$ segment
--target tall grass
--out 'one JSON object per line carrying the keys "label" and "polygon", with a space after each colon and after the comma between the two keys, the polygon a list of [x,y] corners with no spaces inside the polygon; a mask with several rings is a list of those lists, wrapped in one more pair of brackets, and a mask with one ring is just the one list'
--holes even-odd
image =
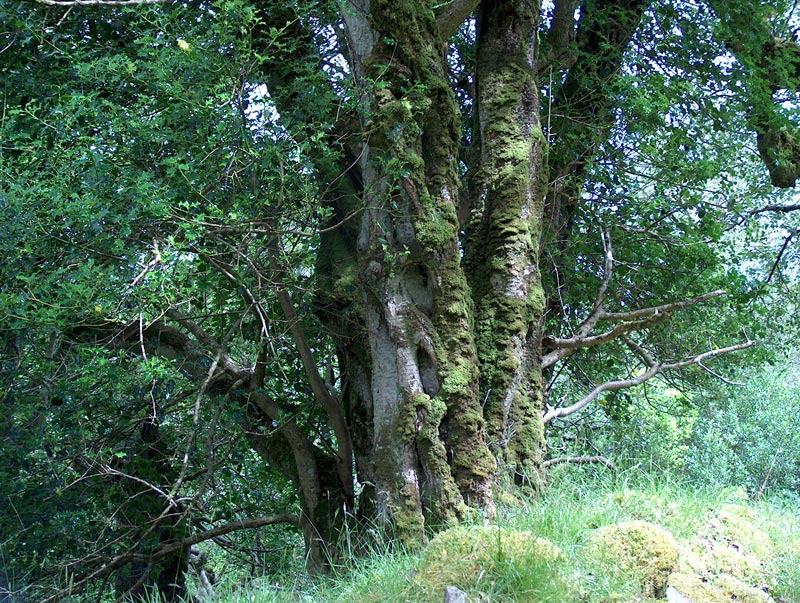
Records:
{"label": "tall grass", "polygon": [[[635,578],[602,569],[607,560],[592,558],[587,552],[586,537],[600,526],[631,520],[644,520],[658,524],[672,533],[678,541],[688,542],[703,532],[712,517],[727,505],[746,506],[752,522],[768,534],[774,546],[774,558],[766,560],[765,572],[774,595],[786,603],[800,603],[800,520],[797,503],[788,499],[750,500],[742,488],[692,487],[665,474],[653,474],[637,470],[615,473],[583,467],[560,466],[553,470],[550,486],[540,498],[532,501],[519,491],[498,507],[497,526],[514,530],[526,530],[557,545],[563,551],[559,563],[517,563],[511,558],[497,558],[493,564],[496,575],[485,578],[471,600],[524,603],[537,601],[601,603],[645,601]],[[303,602],[381,603],[386,602],[441,603],[444,585],[432,590],[421,587],[414,575],[422,559],[419,554],[376,545],[371,555],[352,559],[332,577],[311,581],[300,581],[292,577],[275,577],[269,582],[256,583],[229,593],[222,599],[224,603],[270,603]]]}

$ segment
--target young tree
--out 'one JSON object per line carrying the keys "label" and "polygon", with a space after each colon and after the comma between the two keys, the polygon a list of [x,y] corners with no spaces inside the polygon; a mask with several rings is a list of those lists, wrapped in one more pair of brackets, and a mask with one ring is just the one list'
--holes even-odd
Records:
{"label": "young tree", "polygon": [[[486,1],[352,0],[339,4],[234,0],[187,6],[41,0],[42,7],[21,9],[0,41],[5,57],[4,211],[15,229],[3,242],[8,257],[2,303],[8,367],[69,383],[64,370],[47,376],[47,364],[89,348],[107,355],[106,363],[154,364],[193,398],[192,410],[165,401],[149,417],[187,450],[162,462],[155,480],[132,474],[161,496],[173,524],[193,518],[206,487],[221,423],[226,417],[260,458],[295,485],[300,509],[296,517],[268,517],[261,525],[287,520],[302,527],[311,571],[324,571],[336,558],[341,531],[358,518],[408,543],[423,542],[425,528],[463,517],[469,506],[493,514],[492,491],[506,477],[538,490],[544,482],[545,424],[613,391],[753,345],[735,330],[709,329],[672,319],[720,296],[737,278],[721,269],[720,222],[757,209],[760,196],[719,205],[738,138],[724,129],[749,126],[775,187],[793,186],[796,176],[791,115],[776,94],[797,94],[796,45],[780,25],[791,11],[769,13],[749,2],[674,5],[640,0]],[[570,358],[593,353],[601,343],[612,350],[601,377],[571,402],[546,401],[548,388]],[[154,544],[148,556],[128,547],[110,564],[84,569],[77,583],[104,576],[125,563],[144,560],[146,581],[153,564],[216,532],[182,528]],[[731,143],[724,152],[707,129],[712,122]],[[734,100],[728,110],[712,100],[721,89]],[[5,387],[6,398],[22,391],[12,380]],[[170,599],[176,591],[152,581]]]}

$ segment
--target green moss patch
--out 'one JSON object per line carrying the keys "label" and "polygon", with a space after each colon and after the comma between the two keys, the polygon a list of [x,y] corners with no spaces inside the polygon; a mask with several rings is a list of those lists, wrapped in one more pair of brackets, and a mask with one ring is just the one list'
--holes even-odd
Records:
{"label": "green moss patch", "polygon": [[587,553],[590,558],[597,560],[604,571],[616,572],[637,577],[642,585],[642,594],[649,597],[664,597],[668,579],[677,567],[679,558],[679,548],[672,534],[658,525],[643,521],[630,521],[604,526],[594,531],[589,537],[587,544]]}
{"label": "green moss patch", "polygon": [[416,580],[417,584],[425,591],[438,591],[449,584],[467,591],[490,592],[496,590],[495,581],[506,580],[509,575],[520,577],[533,573],[548,574],[547,566],[561,558],[561,550],[549,541],[535,536],[530,532],[495,527],[459,526],[440,533],[432,539],[422,557]]}
{"label": "green moss patch", "polygon": [[770,582],[766,568],[767,562],[776,555],[768,535],[754,524],[755,514],[752,509],[741,505],[725,505],[711,516],[698,535],[681,554],[680,570],[669,577],[669,584],[682,594],[696,603],[770,603],[775,601],[761,586]]}
{"label": "green moss patch", "polygon": [[747,584],[728,574],[722,574],[714,577],[713,581],[707,578],[702,578],[697,575],[676,573],[669,576],[669,585],[694,603],[774,603],[774,601],[767,593],[760,589]]}

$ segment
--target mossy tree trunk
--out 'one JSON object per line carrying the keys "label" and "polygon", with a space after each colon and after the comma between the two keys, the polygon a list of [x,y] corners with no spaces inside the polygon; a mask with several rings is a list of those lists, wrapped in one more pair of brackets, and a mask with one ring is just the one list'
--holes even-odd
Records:
{"label": "mossy tree trunk", "polygon": [[481,392],[491,448],[505,470],[519,480],[530,480],[533,485],[539,484],[544,440],[542,421],[541,336],[544,296],[538,263],[543,207],[547,182],[546,143],[540,124],[535,42],[539,9],[526,2],[485,2],[479,15],[476,72],[477,139],[480,154],[470,198],[474,199],[466,238],[467,260],[476,308],[476,329],[481,379]]}
{"label": "mossy tree trunk", "polygon": [[[463,240],[456,211],[462,196],[459,171],[460,113],[447,76],[447,31],[442,31],[432,9],[420,2],[368,2],[344,13],[351,64],[362,91],[360,125],[364,137],[358,152],[360,222],[357,230],[348,225],[324,236],[319,270],[328,286],[323,293],[329,311],[327,321],[335,330],[346,381],[344,394],[349,407],[359,481],[365,486],[359,508],[406,542],[420,542],[426,523],[435,525],[462,516],[466,503],[492,513],[492,486],[500,468],[537,482],[544,443],[541,416],[540,332],[544,300],[537,266],[546,169],[532,46],[538,10],[511,2],[489,3],[481,15],[478,79],[481,153],[478,169],[481,207],[472,208],[473,224]],[[337,206],[336,219],[353,212]]]}
{"label": "mossy tree trunk", "polygon": [[361,219],[353,261],[361,294],[357,300],[363,321],[363,339],[350,342],[343,356],[365,359],[359,363],[360,400],[369,402],[353,441],[362,442],[361,459],[357,458],[360,480],[371,485],[366,505],[377,520],[407,542],[420,542],[425,522],[443,523],[463,515],[465,499],[478,506],[491,506],[491,481],[496,467],[487,447],[478,390],[478,366],[473,331],[474,312],[459,249],[456,207],[459,192],[458,149],[460,134],[458,109],[447,79],[446,48],[431,9],[420,2],[372,2],[368,13],[356,11],[346,16],[354,55],[351,60],[364,92],[361,121],[365,135],[359,163],[363,186]]}

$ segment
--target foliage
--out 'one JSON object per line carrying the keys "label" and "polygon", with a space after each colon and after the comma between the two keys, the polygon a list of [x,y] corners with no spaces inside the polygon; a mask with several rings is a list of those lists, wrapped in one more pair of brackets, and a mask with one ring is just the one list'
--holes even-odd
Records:
{"label": "foliage", "polygon": [[[305,560],[316,571],[332,570],[388,534],[411,540],[480,506],[490,515],[495,479],[542,484],[542,401],[564,406],[614,378],[633,381],[653,367],[760,337],[773,345],[746,358],[760,361],[795,340],[797,216],[790,191],[776,191],[769,182],[792,174],[793,139],[765,140],[790,127],[798,89],[789,28],[794,8],[762,14],[741,45],[730,36],[752,3],[610,2],[567,15],[567,30],[557,30],[559,2],[534,14],[526,3],[480,3],[481,17],[445,27],[437,19],[450,3],[371,2],[368,15],[342,2],[206,0],[195,3],[55,7],[20,1],[0,5],[0,221],[0,402],[0,478],[9,491],[0,507],[0,579],[37,586],[36,598],[57,597],[69,587],[101,599],[115,580],[117,594],[156,587],[167,600],[181,596],[187,542],[246,519],[272,517],[286,526],[213,535],[211,566],[235,565],[227,580],[295,569]],[[550,424],[551,452],[580,452],[586,440],[624,468],[648,464],[752,490],[796,489],[798,440],[789,428],[798,392],[787,385],[797,375],[757,374],[735,397],[711,384],[713,371],[731,375],[737,360],[723,359],[632,390],[609,391],[584,412]],[[536,572],[506,567],[496,593],[544,591]],[[650,499],[618,492],[619,505],[602,510],[608,522],[634,499],[654,513]],[[542,360],[572,338],[578,347],[541,371]],[[393,573],[387,598],[414,589]],[[626,327],[599,346],[588,340],[619,325]],[[561,515],[542,519],[575,535]],[[618,318],[650,307],[645,319]],[[511,36],[499,51],[497,31]]]}
{"label": "foliage", "polygon": [[766,491],[785,491],[797,494],[800,483],[798,477],[800,436],[797,432],[795,418],[800,410],[800,373],[796,358],[790,358],[787,364],[747,370],[740,378],[745,382],[745,386],[721,388],[711,392],[706,406],[696,421],[686,456],[686,469],[688,474],[699,481],[742,486],[757,495]]}
{"label": "foliage", "polygon": [[[4,114],[2,132],[0,211],[9,228],[0,233],[0,249],[5,259],[0,269],[2,368],[2,477],[14,486],[0,512],[4,566],[19,584],[90,564],[98,547],[106,557],[135,547],[147,551],[166,537],[162,529],[141,533],[164,510],[152,494],[180,501],[177,521],[185,534],[189,520],[200,530],[225,520],[291,510],[294,493],[284,477],[259,461],[242,435],[243,409],[211,386],[199,393],[192,371],[208,373],[210,362],[198,368],[176,364],[153,350],[154,333],[146,329],[171,306],[203,314],[206,330],[250,330],[254,318],[237,315],[240,294],[210,268],[229,243],[209,237],[209,227],[224,215],[226,228],[246,233],[259,206],[271,206],[292,226],[302,227],[305,208],[294,203],[290,212],[278,202],[285,186],[302,196],[304,175],[295,169],[279,180],[272,168],[273,158],[298,163],[302,155],[283,137],[268,133],[268,116],[252,114],[252,87],[240,65],[260,64],[248,35],[257,22],[246,4],[229,1],[193,20],[185,10],[118,9],[101,18],[82,8],[71,11],[53,28],[49,11],[30,7],[18,10],[13,48],[4,55]],[[237,561],[264,570],[283,559],[297,542],[297,535],[276,531],[265,544],[257,533],[221,544],[250,551]],[[269,386],[291,395],[294,366],[288,358]],[[134,323],[139,343],[114,345],[114,332]],[[250,135],[250,119],[266,124],[258,141]],[[301,270],[310,253],[305,248],[293,260]],[[240,246],[252,245],[252,235],[238,240]],[[143,434],[147,428],[158,434],[149,442]],[[270,177],[252,188],[267,169]]]}

